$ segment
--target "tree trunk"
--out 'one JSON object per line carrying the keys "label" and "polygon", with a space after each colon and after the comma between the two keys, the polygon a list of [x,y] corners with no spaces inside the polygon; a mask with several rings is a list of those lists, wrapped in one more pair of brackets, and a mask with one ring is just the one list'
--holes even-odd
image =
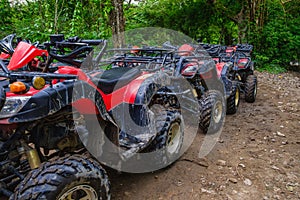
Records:
{"label": "tree trunk", "polygon": [[109,22],[112,29],[112,31],[114,47],[117,48],[123,47],[125,43],[124,30],[125,32],[125,21],[123,9],[123,0],[111,0],[112,8],[109,14]]}

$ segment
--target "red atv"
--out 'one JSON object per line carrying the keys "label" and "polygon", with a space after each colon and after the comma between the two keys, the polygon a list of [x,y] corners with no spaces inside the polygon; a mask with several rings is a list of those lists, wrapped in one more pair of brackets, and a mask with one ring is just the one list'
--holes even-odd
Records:
{"label": "red atv", "polygon": [[[100,162],[113,167],[132,167],[133,160],[139,160],[138,152],[149,153],[160,152],[146,160],[155,165],[144,170],[148,171],[166,166],[176,160],[181,154],[181,149],[183,141],[183,128],[182,108],[178,101],[178,97],[172,92],[170,76],[165,73],[140,68],[118,67],[103,71],[101,69],[85,72],[81,69],[82,59],[88,57],[93,49],[92,45],[106,42],[102,40],[82,40],[75,38],[64,40],[63,35],[52,35],[49,43],[44,43],[45,49],[40,49],[33,45],[21,41],[16,48],[7,67],[1,60],[0,85],[0,193],[12,199],[83,199],[110,199],[110,185],[105,170],[101,167]],[[24,67],[38,56],[43,57],[35,71],[31,67],[24,71]],[[88,65],[95,65],[98,60],[91,59]],[[55,60],[61,62],[53,66]],[[46,61],[42,62],[45,55]],[[22,68],[22,71],[15,71]]]}
{"label": "red atv", "polygon": [[212,56],[216,63],[218,68],[221,69],[226,65],[228,72],[227,74],[229,79],[234,81],[238,81],[240,84],[241,91],[244,93],[246,102],[252,103],[255,101],[257,92],[257,78],[254,74],[254,63],[251,58],[251,54],[254,46],[247,44],[239,44],[231,46],[226,46],[206,44],[201,44],[202,47],[206,49],[210,56]]}
{"label": "red atv", "polygon": [[255,101],[257,92],[257,78],[254,74],[254,64],[250,57],[253,47],[252,45],[237,45],[233,47],[229,47],[226,49],[226,53],[220,53],[218,57],[219,59],[219,65],[224,65],[226,62],[228,66],[228,75],[229,79],[237,81],[240,83],[240,87],[242,92],[244,93],[246,102],[252,103]]}
{"label": "red atv", "polygon": [[[170,75],[174,81],[170,87],[174,91],[182,86],[184,82],[190,86],[189,90],[192,94],[193,98],[183,97],[184,101],[187,102],[193,103],[194,107],[198,112],[198,113],[195,119],[198,119],[197,123],[204,133],[214,133],[220,130],[220,129],[223,124],[225,110],[223,97],[224,95],[224,88],[223,84],[218,77],[214,62],[206,56],[200,55],[192,45],[185,44],[180,47],[174,46],[168,42],[165,42],[162,47],[145,46],[140,48],[136,46],[126,49],[121,49],[122,53],[119,52],[118,56],[113,57],[115,66],[121,63],[129,67],[141,68],[146,60],[149,60],[146,62],[152,62],[151,69],[160,70]],[[180,82],[179,80],[185,80]]]}

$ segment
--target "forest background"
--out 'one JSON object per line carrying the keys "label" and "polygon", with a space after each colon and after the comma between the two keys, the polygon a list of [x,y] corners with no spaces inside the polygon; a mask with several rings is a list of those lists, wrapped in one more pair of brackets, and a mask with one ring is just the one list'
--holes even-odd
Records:
{"label": "forest background", "polygon": [[238,43],[248,43],[254,46],[253,56],[257,69],[270,71],[274,73],[279,73],[291,69],[290,62],[299,62],[300,56],[300,0],[142,0],[138,1],[126,0],[49,0],[15,1],[1,0],[0,9],[0,37],[4,37],[9,34],[14,33],[25,39],[43,42],[49,40],[49,34],[62,33],[67,37],[76,36],[87,39],[105,39],[115,34],[128,30],[145,27],[162,27],[182,32],[195,40],[199,39],[204,43],[230,45]]}

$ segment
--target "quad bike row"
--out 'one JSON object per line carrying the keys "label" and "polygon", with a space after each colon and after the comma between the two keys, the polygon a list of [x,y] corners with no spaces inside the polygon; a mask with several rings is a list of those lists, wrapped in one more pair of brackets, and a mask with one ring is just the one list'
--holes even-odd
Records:
{"label": "quad bike row", "polygon": [[231,46],[227,46],[207,44],[200,43],[201,46],[208,52],[210,56],[212,56],[215,61],[218,68],[222,69],[227,66],[228,70],[228,75],[229,79],[234,80],[239,82],[239,86],[241,90],[245,97],[245,101],[251,103],[255,102],[257,91],[257,77],[254,73],[254,63],[251,58],[251,54],[253,50],[253,45],[247,44],[239,44]]}
{"label": "quad bike row", "polygon": [[[184,133],[182,113],[184,109],[185,103],[179,104],[178,98],[192,92],[172,91],[170,87],[180,82],[172,78],[164,72],[139,68],[131,68],[121,67],[104,70],[98,68],[88,71],[83,71],[81,65],[91,67],[99,61],[106,46],[106,40],[82,40],[76,37],[65,40],[63,35],[54,35],[50,37],[50,41],[42,44],[23,41],[13,44],[14,34],[1,41],[1,50],[4,56],[0,62],[1,67],[0,108],[0,190],[1,196],[6,196],[12,199],[110,199],[110,184],[105,171],[101,164],[126,168],[135,160],[136,153],[149,153],[158,151],[155,156],[149,157],[148,161],[155,164],[148,170],[157,169],[168,165],[180,156]],[[88,58],[95,45],[104,44],[97,57],[82,63],[82,58]]]}
{"label": "quad bike row", "polygon": [[[5,196],[11,199],[111,199],[109,178],[102,165],[129,172],[151,171],[168,166],[184,153],[183,142],[190,137],[187,129],[193,118],[203,131],[209,134],[221,130],[225,113],[232,114],[236,112],[239,102],[239,93],[241,86],[238,81],[228,75],[229,67],[218,68],[208,54],[196,45],[183,45],[179,47],[166,43],[159,47],[128,48],[108,49],[107,40],[85,40],[75,37],[65,39],[63,34],[50,35],[50,41],[42,43],[37,42],[33,43],[20,39],[16,40],[15,35],[9,35],[0,41],[0,192],[0,196]],[[95,53],[96,46],[100,46],[99,51]]]}
{"label": "quad bike row", "polygon": [[183,78],[191,87],[193,93],[199,105],[199,126],[204,133],[212,133],[218,131],[223,124],[224,114],[232,114],[236,113],[239,105],[240,89],[238,82],[229,78],[228,75],[228,70],[226,67],[221,69],[216,66],[214,61],[206,51],[197,45],[191,44],[184,44],[180,46],[173,46],[170,42],[166,42],[160,47],[156,47],[146,46],[142,47],[134,46],[131,48],[118,49],[114,51],[123,52],[117,57],[115,57],[116,53],[113,53],[111,58],[107,59],[108,63],[113,63],[113,66],[120,66],[120,65],[128,67],[141,67],[143,59],[156,62],[160,60],[170,64],[161,66],[156,64],[152,65],[156,69],[161,68],[160,70],[168,74],[172,77]]}

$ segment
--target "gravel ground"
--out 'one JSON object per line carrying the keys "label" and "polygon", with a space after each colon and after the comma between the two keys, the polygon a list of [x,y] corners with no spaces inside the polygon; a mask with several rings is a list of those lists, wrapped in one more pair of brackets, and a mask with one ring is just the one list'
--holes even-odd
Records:
{"label": "gravel ground", "polygon": [[141,174],[116,173],[115,171],[108,171],[111,179],[113,199],[127,200],[132,199],[138,200],[147,199],[186,199],[247,200],[260,199],[264,200],[273,199],[300,199],[300,100],[300,73],[287,73],[275,75],[264,72],[256,72],[259,83],[256,102],[252,104],[247,103],[242,99],[238,112],[233,115],[227,115],[225,125],[218,141],[213,150],[205,157],[200,159],[198,156],[200,144],[204,137],[202,133],[198,134],[192,145],[184,155],[173,165],[165,169],[151,173]]}

